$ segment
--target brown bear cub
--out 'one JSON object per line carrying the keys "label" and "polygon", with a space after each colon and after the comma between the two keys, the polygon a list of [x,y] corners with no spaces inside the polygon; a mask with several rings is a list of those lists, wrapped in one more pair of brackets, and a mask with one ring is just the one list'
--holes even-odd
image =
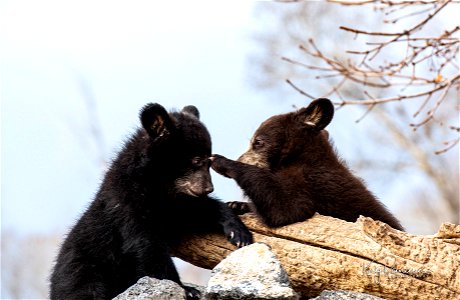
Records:
{"label": "brown bear cub", "polygon": [[[308,106],[295,112],[274,116],[262,123],[253,136],[249,150],[235,162],[217,154],[212,157],[212,169],[224,176],[233,178],[252,202],[251,206],[267,226],[276,227],[303,221],[311,217],[315,212],[353,222],[361,215],[382,221],[399,230],[404,230],[397,219],[373,195],[365,186],[362,181],[355,176],[339,158],[329,140],[328,133],[324,129],[333,118],[334,108],[329,99],[317,99]],[[249,206],[242,202],[230,202],[230,206],[240,214],[249,211]]]}

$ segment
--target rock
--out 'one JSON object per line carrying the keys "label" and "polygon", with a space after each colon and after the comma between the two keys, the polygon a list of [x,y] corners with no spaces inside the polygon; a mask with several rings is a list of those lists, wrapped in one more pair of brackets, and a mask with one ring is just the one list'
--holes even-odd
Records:
{"label": "rock", "polygon": [[176,283],[172,281],[168,280],[160,280],[146,276],[139,279],[136,284],[135,284],[122,293],[117,296],[112,300],[182,300],[186,299],[184,289]]}
{"label": "rock", "polygon": [[244,247],[235,251],[230,254],[213,269],[211,275],[206,291],[206,299],[299,299],[298,295],[291,287],[288,276],[273,252],[268,245],[261,243],[254,243],[254,244]]}
{"label": "rock", "polygon": [[340,290],[334,291],[329,290],[325,290],[317,297],[310,299],[313,300],[383,300],[385,299],[379,297],[367,294],[356,292]]}

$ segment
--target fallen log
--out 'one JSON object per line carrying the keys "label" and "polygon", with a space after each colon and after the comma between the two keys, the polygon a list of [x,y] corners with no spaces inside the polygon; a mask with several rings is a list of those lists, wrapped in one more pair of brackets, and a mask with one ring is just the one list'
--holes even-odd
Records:
{"label": "fallen log", "polygon": [[[460,299],[460,226],[444,222],[436,235],[428,236],[418,236],[396,230],[381,222],[365,217],[361,217],[353,223],[317,214],[309,220],[274,229],[267,228],[252,214],[246,214],[240,217],[254,235],[255,241],[265,243],[271,246],[272,250],[278,257],[288,274],[293,286],[302,296],[309,297],[315,296],[324,290],[348,290],[367,293],[388,299]],[[220,235],[206,235],[187,239],[173,251],[174,255],[199,267],[211,269],[236,248]]]}

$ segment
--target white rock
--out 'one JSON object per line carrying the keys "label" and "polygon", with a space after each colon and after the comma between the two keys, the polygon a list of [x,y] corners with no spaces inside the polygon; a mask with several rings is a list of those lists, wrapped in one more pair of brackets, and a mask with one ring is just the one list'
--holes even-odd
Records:
{"label": "white rock", "polygon": [[206,299],[299,299],[298,295],[291,287],[288,276],[273,252],[268,245],[261,243],[254,243],[254,244],[244,247],[233,252],[229,255],[214,268],[207,286],[206,295]]}

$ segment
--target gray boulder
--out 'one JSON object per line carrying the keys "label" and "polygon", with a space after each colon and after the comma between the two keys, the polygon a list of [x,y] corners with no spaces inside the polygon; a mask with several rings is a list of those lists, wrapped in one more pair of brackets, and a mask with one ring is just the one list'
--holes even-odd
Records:
{"label": "gray boulder", "polygon": [[168,280],[160,280],[146,276],[139,279],[136,284],[135,284],[122,293],[117,296],[112,300],[182,300],[186,299],[184,289],[176,283],[172,281]]}
{"label": "gray boulder", "polygon": [[229,255],[213,269],[206,291],[206,299],[299,299],[298,295],[291,287],[288,276],[273,252],[268,245],[261,243],[254,243],[254,244],[244,247],[233,252]]}

